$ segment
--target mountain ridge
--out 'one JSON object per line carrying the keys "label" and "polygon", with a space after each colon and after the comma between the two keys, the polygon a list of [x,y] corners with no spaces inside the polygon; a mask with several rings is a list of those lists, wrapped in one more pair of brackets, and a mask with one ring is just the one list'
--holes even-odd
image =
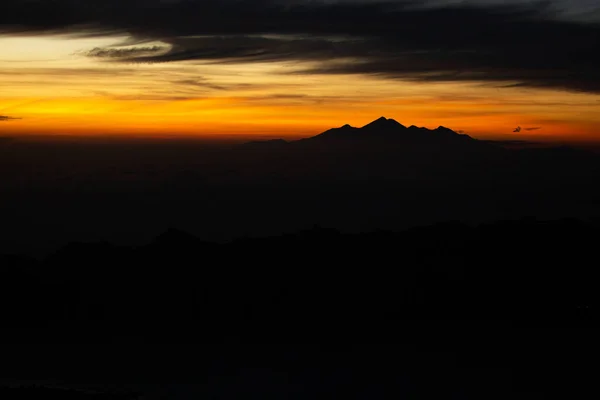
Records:
{"label": "mountain ridge", "polygon": [[293,141],[287,141],[283,139],[277,139],[265,141],[256,141],[245,143],[245,147],[266,147],[270,148],[297,144],[318,143],[327,143],[331,144],[344,142],[359,141],[363,144],[373,143],[378,145],[393,142],[404,142],[404,144],[425,145],[430,144],[434,145],[442,142],[446,144],[453,143],[464,143],[468,141],[489,147],[487,143],[479,141],[465,134],[461,134],[451,129],[441,125],[434,129],[430,129],[413,125],[407,127],[393,119],[383,116],[361,127],[355,127],[348,124],[338,127],[329,129],[317,135]]}

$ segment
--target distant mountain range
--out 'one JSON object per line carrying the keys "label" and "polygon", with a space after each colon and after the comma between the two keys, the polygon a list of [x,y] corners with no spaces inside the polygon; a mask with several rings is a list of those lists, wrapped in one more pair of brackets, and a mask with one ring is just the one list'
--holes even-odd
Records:
{"label": "distant mountain range", "polygon": [[399,144],[420,146],[424,145],[433,146],[442,144],[447,145],[457,144],[471,146],[476,143],[477,145],[489,147],[489,144],[474,139],[467,135],[458,133],[446,127],[442,126],[432,130],[412,125],[407,127],[393,119],[389,119],[385,117],[381,117],[360,128],[347,124],[337,128],[333,128],[315,136],[294,141],[286,141],[282,139],[249,142],[244,145],[248,147],[260,147],[265,148],[282,147],[290,145],[325,144],[346,144],[358,142],[362,145]]}
{"label": "distant mountain range", "polygon": [[512,164],[510,150],[495,144],[475,139],[442,126],[432,129],[412,125],[407,127],[393,119],[381,117],[360,128],[347,125],[330,129],[315,136],[291,141],[280,139],[245,143],[240,148],[241,152],[231,159],[244,160],[243,165],[244,177],[249,175],[270,181],[274,179],[293,180],[323,180],[336,181],[385,179],[390,180],[405,179],[421,181],[439,180],[444,181],[461,179],[479,171],[504,170]]}
{"label": "distant mountain range", "polygon": [[382,117],[360,128],[353,127],[347,124],[339,128],[334,128],[320,134],[307,140],[344,140],[349,139],[372,140],[382,139],[389,140],[433,141],[442,139],[463,140],[474,140],[467,135],[459,134],[448,128],[441,126],[433,130],[422,127],[411,126],[407,127],[393,119],[389,119]]}

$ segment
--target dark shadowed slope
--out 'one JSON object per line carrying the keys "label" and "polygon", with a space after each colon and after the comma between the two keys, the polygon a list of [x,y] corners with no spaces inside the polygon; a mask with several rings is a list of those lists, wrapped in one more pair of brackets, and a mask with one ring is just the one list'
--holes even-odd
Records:
{"label": "dark shadowed slope", "polygon": [[[470,226],[454,222],[394,233],[383,231],[349,236],[324,227],[269,238],[240,240],[225,244],[209,244],[179,230],[169,230],[147,246],[129,247],[94,244],[71,245],[42,260],[19,257],[0,257],[0,337],[3,343],[2,362],[12,377],[50,376],[77,383],[141,383],[139,391],[152,396],[141,399],[189,400],[198,398],[305,399],[347,398],[385,400],[391,393],[399,398],[476,400],[499,399],[598,398],[594,362],[600,354],[594,329],[600,326],[597,255],[600,227],[573,220],[545,221],[528,219]],[[86,399],[90,396],[32,397],[6,397],[0,389],[3,399]]]}
{"label": "dark shadowed slope", "polygon": [[333,332],[347,324],[364,323],[389,325],[390,329],[405,319],[508,319],[523,326],[600,323],[598,313],[599,295],[595,289],[597,266],[593,263],[594,245],[600,238],[599,226],[575,220],[541,221],[532,218],[515,221],[503,221],[474,227],[459,223],[448,223],[396,232],[383,231],[352,235],[318,227],[296,233],[258,239],[243,239],[224,244],[206,243],[182,231],[170,230],[148,245],[137,247],[116,246],[105,244],[71,244],[41,261],[23,257],[2,257],[2,313],[5,326],[47,326],[58,322],[144,324],[164,323],[200,325],[211,324],[206,336],[254,321],[297,332],[309,335],[316,324]]}
{"label": "dark shadowed slope", "polygon": [[[76,382],[196,382],[210,393],[224,393],[222,398],[240,398],[249,391],[259,398],[329,399],[334,393],[350,399],[360,385],[374,399],[386,399],[391,390],[400,397],[476,399],[506,399],[525,389],[542,396],[512,397],[546,399],[548,395],[578,398],[597,390],[589,360],[598,358],[597,335],[586,335],[582,328],[600,326],[595,252],[599,229],[576,220],[542,221],[527,219],[471,227],[460,223],[441,224],[407,231],[349,235],[321,228],[270,238],[241,240],[221,245],[209,245],[174,229],[147,246],[133,247],[98,245],[73,245],[41,261],[24,258],[2,258],[4,275],[0,286],[3,343],[12,343],[2,354],[12,375],[69,376]],[[237,379],[248,368],[258,367],[286,373],[283,381],[266,380],[262,385],[246,386],[260,377],[256,375],[245,383]],[[482,381],[475,375],[464,376],[457,365],[443,364],[442,353],[452,354],[453,361],[491,378],[497,375],[486,367],[509,368],[500,380]],[[258,343],[312,343],[289,359],[283,348],[266,348]],[[161,398],[177,400],[191,397],[166,396]],[[330,367],[334,375],[321,374]],[[320,351],[326,348],[330,358]]]}

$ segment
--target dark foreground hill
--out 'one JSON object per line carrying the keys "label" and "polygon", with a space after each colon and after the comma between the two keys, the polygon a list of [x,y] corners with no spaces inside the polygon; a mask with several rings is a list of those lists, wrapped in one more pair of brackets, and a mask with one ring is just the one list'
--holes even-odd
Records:
{"label": "dark foreground hill", "polygon": [[596,332],[599,320],[597,243],[600,238],[600,228],[575,220],[542,221],[529,219],[498,222],[473,227],[458,223],[441,224],[394,233],[384,231],[352,235],[318,227],[294,234],[213,245],[181,231],[171,229],[146,246],[127,247],[101,243],[74,243],[41,260],[15,256],[1,258],[2,363],[8,377],[50,377],[62,381],[135,389],[146,399],[237,398],[346,398],[491,399],[585,398],[595,392],[595,368],[589,364],[600,355]]}
{"label": "dark foreground hill", "polygon": [[171,229],[147,246],[123,247],[100,243],[73,243],[41,261],[17,256],[2,258],[2,315],[7,324],[17,321],[28,326],[43,326],[58,321],[117,321],[124,324],[153,324],[167,321],[190,325],[209,325],[208,335],[226,326],[237,326],[245,321],[301,329],[317,326],[335,329],[340,324],[391,324],[404,319],[509,319],[525,325],[540,322],[551,324],[596,324],[598,297],[596,282],[598,265],[594,247],[600,238],[598,227],[575,220],[546,222],[525,219],[471,227],[458,223],[442,224],[395,233],[384,231],[354,235],[321,228],[270,238],[239,240],[225,244],[204,242],[184,232]]}

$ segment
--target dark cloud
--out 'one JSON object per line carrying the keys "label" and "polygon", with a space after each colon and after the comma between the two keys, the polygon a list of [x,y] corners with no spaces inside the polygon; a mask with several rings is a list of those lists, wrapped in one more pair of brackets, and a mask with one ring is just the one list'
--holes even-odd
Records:
{"label": "dark cloud", "polygon": [[225,62],[257,62],[295,60],[306,61],[324,61],[330,59],[340,59],[357,56],[362,53],[369,50],[370,42],[366,40],[346,38],[342,41],[334,41],[329,38],[318,38],[290,36],[278,37],[252,36],[243,36],[212,36],[189,38],[175,38],[169,39],[171,50],[161,55],[129,58],[125,58],[124,61],[134,61],[144,63],[167,62],[193,60],[224,63]]}
{"label": "dark cloud", "polygon": [[[88,55],[107,59],[146,63],[188,61],[216,62],[313,61],[316,65],[304,73],[367,74],[416,81],[450,81],[485,82],[515,87],[536,87],[600,93],[600,53],[596,50],[600,39],[600,23],[571,20],[561,16],[552,2],[501,3],[480,1],[454,4],[438,1],[426,7],[407,1],[356,1],[212,0],[88,0],[84,2],[69,0],[3,0],[0,10],[0,32],[58,32],[76,35],[130,34],[132,38],[127,44],[135,48],[94,49]],[[158,49],[146,44],[158,41],[167,47]]]}
{"label": "dark cloud", "polygon": [[541,127],[532,127],[528,128],[524,128],[525,131],[533,131],[541,129]]}
{"label": "dark cloud", "polygon": [[102,58],[119,58],[121,59],[150,56],[157,53],[164,52],[166,48],[159,46],[150,46],[146,47],[120,48],[109,47],[105,48],[101,48],[97,47],[88,51],[84,52],[83,54],[89,57]]}
{"label": "dark cloud", "polygon": [[215,81],[201,76],[193,76],[185,78],[169,80],[169,84],[172,86],[170,90],[171,92],[175,87],[188,93],[197,93],[200,91],[206,91],[206,89],[215,91],[238,90],[256,89],[260,88],[265,89],[271,86],[252,83],[240,82],[233,83],[231,82],[223,82],[215,83]]}
{"label": "dark cloud", "polygon": [[21,119],[19,118],[13,117],[2,115],[0,115],[0,122],[15,120]]}
{"label": "dark cloud", "polygon": [[178,85],[182,85],[188,87],[194,87],[210,89],[215,90],[224,90],[233,88],[227,85],[220,85],[211,83],[208,79],[201,77],[193,79],[182,79],[173,81],[174,84]]}

